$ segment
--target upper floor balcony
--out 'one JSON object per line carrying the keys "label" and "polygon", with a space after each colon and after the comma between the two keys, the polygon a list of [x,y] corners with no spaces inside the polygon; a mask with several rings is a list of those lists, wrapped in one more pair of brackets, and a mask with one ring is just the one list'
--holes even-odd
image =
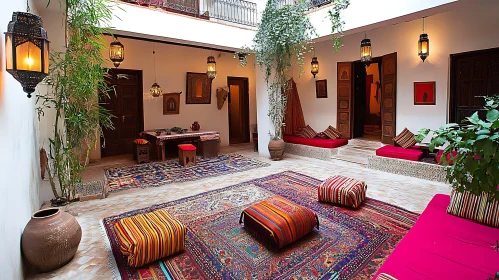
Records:
{"label": "upper floor balcony", "polygon": [[253,2],[242,0],[119,0],[121,1],[154,8],[159,8],[170,12],[177,13],[213,21],[219,21],[251,28],[257,26],[257,4]]}

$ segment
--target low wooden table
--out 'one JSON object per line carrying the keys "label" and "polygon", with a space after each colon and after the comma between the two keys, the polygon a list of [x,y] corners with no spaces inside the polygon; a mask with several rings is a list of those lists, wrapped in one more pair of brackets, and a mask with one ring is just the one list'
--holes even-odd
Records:
{"label": "low wooden table", "polygon": [[141,132],[140,136],[146,139],[152,143],[156,145],[157,155],[158,159],[161,153],[161,160],[166,160],[166,146],[168,141],[188,140],[192,140],[197,142],[202,135],[212,135],[219,134],[219,131],[201,130],[195,131],[189,130],[184,133],[180,133],[172,132],[168,135],[164,132],[157,136],[155,131],[147,131]]}

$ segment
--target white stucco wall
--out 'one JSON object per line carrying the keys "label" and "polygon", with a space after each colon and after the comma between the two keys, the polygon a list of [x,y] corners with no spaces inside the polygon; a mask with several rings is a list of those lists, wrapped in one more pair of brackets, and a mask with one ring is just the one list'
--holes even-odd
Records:
{"label": "white stucco wall", "polygon": [[[0,263],[2,279],[25,279],[20,246],[21,235],[33,212],[39,209],[39,194],[40,176],[38,143],[39,135],[38,122],[35,110],[35,98],[28,99],[21,86],[10,74],[5,71],[5,44],[3,35],[14,11],[26,11],[26,0],[12,0],[3,2],[0,11],[0,61],[1,68],[0,77],[0,135],[0,147],[2,147],[0,161],[0,177],[3,181],[0,185],[0,234],[1,246]],[[32,12],[36,14],[36,8],[31,4]]]}
{"label": "white stucco wall", "polygon": [[[448,111],[449,81],[449,54],[499,47],[499,36],[496,36],[499,25],[499,1],[481,1],[481,3],[470,7],[432,16],[426,19],[426,30],[430,39],[430,55],[424,64],[417,55],[417,42],[422,31],[422,22],[418,20],[374,30],[368,33],[372,43],[373,57],[379,57],[396,51],[398,56],[397,87],[397,133],[405,127],[415,132],[421,127],[436,128],[447,122]],[[360,42],[364,37],[363,33],[344,36],[344,47],[337,53],[333,53],[330,40],[322,42],[316,44],[316,52],[320,65],[320,71],[316,79],[327,79],[328,99],[316,99],[315,94],[315,81],[310,73],[310,56],[305,59],[305,73],[300,79],[295,72],[295,78],[302,105],[306,123],[311,125],[317,131],[324,130],[329,125],[336,126],[337,102],[336,88],[337,62],[360,60]],[[417,81],[436,81],[436,105],[432,106],[413,105],[413,83]]]}

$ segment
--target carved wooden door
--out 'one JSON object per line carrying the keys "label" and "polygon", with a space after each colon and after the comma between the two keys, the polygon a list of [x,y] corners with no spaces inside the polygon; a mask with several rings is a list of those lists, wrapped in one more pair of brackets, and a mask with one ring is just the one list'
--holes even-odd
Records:
{"label": "carved wooden door", "polygon": [[342,138],[351,138],[351,130],[352,94],[352,62],[338,62],[337,67],[337,128],[340,132],[342,134]]}
{"label": "carved wooden door", "polygon": [[382,74],[381,105],[382,133],[381,142],[387,144],[393,144],[393,139],[396,132],[396,99],[397,77],[397,53],[392,53],[382,57]]}

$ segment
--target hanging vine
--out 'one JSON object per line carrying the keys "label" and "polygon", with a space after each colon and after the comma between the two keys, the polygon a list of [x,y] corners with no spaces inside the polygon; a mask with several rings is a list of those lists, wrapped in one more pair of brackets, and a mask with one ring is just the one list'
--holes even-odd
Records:
{"label": "hanging vine", "polygon": [[50,55],[50,65],[49,76],[45,79],[50,88],[47,93],[39,94],[37,101],[39,118],[43,117],[46,109],[53,109],[55,113],[53,135],[49,140],[49,150],[48,154],[49,164],[47,169],[50,183],[54,197],[53,204],[65,204],[75,195],[74,186],[81,182],[81,174],[85,167],[88,160],[90,150],[95,146],[102,132],[102,127],[113,129],[110,112],[101,107],[99,103],[99,94],[106,94],[109,90],[104,79],[108,72],[104,67],[106,61],[102,56],[102,52],[107,49],[107,45],[102,38],[103,34],[110,32],[107,28],[112,17],[112,13],[108,0],[65,0],[62,6],[64,6],[65,52],[52,51]]}

